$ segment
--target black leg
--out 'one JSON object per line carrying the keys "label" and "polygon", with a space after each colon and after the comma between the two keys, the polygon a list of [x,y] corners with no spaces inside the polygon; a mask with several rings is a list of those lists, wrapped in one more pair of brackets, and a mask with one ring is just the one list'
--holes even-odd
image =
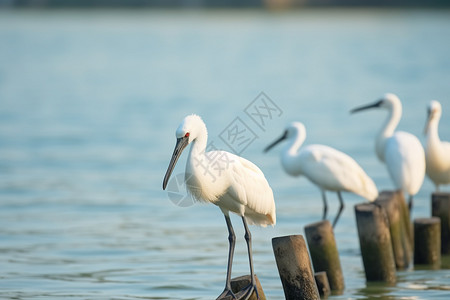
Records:
{"label": "black leg", "polygon": [[324,204],[323,209],[323,215],[322,220],[325,220],[327,215],[328,209],[326,197],[325,190],[321,190],[322,194],[323,206]]}
{"label": "black leg", "polygon": [[232,291],[231,286],[231,280],[232,264],[233,258],[236,239],[235,235],[229,215],[225,215],[225,218],[229,234],[228,238],[229,242],[229,250],[228,259],[226,283],[224,291],[222,293],[217,299],[236,299],[236,297]]}
{"label": "black leg", "polygon": [[250,271],[251,281],[250,286],[248,287],[243,299],[248,299],[252,294],[254,290],[258,299],[260,299],[258,293],[256,285],[254,271],[253,264],[252,251],[251,234],[247,225],[247,223],[245,217],[242,217],[244,227],[245,231],[245,236],[244,236],[247,243],[247,245],[249,260]]}
{"label": "black leg", "polygon": [[410,215],[411,215],[411,213],[413,206],[413,195],[410,195],[409,198],[408,206]]}
{"label": "black leg", "polygon": [[344,203],[342,198],[341,193],[339,190],[337,193],[340,204],[338,212],[333,222],[333,229],[337,223],[338,220],[344,208]]}

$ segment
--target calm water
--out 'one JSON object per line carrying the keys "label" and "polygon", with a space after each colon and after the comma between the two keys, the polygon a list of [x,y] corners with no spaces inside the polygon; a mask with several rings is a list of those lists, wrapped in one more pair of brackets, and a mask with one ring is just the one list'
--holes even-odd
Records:
{"label": "calm water", "polygon": [[[284,299],[271,247],[271,237],[303,233],[303,226],[321,218],[320,192],[304,178],[290,178],[279,167],[278,149],[264,155],[261,150],[280,134],[288,121],[299,120],[306,124],[308,135],[306,143],[325,143],[353,156],[373,178],[380,190],[393,189],[386,171],[375,157],[373,139],[385,114],[377,111],[351,116],[347,112],[355,106],[375,100],[386,92],[395,92],[403,100],[404,112],[400,127],[422,138],[428,100],[440,100],[444,110],[440,126],[440,137],[450,141],[450,11],[315,10],[293,13],[231,12],[99,11],[0,12],[0,296],[6,299],[211,299],[219,295],[224,285],[227,248],[227,231],[220,210],[212,205],[176,206],[162,189],[162,180],[175,144],[174,130],[185,115],[195,112],[204,118],[215,147],[230,151],[230,146],[219,136],[237,116],[253,133],[253,142],[240,154],[253,161],[265,172],[276,197],[278,224],[273,228],[253,228],[255,268],[269,299]],[[345,293],[330,299],[448,299],[450,294],[450,269],[405,271],[398,273],[398,283],[391,287],[365,284],[352,206],[364,199],[345,193],[346,209],[335,231],[346,283]],[[244,112],[262,91],[280,108],[261,128]],[[248,273],[245,243],[240,218],[232,217],[238,238],[233,277]],[[416,200],[413,217],[429,216],[432,185],[427,178]],[[329,193],[330,211],[333,217],[337,207],[336,196]],[[183,173],[185,154],[179,162],[174,175]]]}

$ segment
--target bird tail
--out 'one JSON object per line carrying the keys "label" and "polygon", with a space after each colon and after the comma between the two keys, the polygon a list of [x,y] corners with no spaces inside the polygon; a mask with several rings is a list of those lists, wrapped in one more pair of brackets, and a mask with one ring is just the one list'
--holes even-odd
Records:
{"label": "bird tail", "polygon": [[276,216],[275,212],[263,215],[264,214],[254,214],[250,213],[247,211],[245,215],[245,216],[247,220],[250,225],[258,225],[264,227],[268,225],[270,225],[274,226],[276,223]]}
{"label": "bird tail", "polygon": [[368,181],[365,186],[366,193],[364,194],[366,195],[361,195],[364,197],[370,201],[372,201],[371,202],[376,200],[379,194],[378,190],[375,184],[371,179],[369,183]]}

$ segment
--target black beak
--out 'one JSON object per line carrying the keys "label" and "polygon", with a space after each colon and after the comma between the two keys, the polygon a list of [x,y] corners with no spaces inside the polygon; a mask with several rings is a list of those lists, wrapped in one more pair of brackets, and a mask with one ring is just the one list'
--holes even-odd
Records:
{"label": "black beak", "polygon": [[164,191],[166,187],[169,179],[176,164],[183,150],[185,149],[189,142],[188,141],[189,137],[183,137],[177,139],[176,145],[171,159],[167,170],[163,181],[163,189]]}
{"label": "black beak", "polygon": [[266,147],[264,150],[265,154],[267,152],[276,145],[282,141],[287,138],[287,131],[285,131],[282,136]]}
{"label": "black beak", "polygon": [[364,110],[374,108],[380,107],[382,103],[382,100],[380,100],[376,102],[371,104],[358,107],[355,108],[350,111],[350,113],[355,113]]}

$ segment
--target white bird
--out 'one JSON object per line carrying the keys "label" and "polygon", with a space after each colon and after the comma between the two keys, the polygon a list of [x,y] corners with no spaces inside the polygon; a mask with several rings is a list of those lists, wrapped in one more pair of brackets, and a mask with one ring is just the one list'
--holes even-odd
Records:
{"label": "white bird", "polygon": [[428,117],[425,129],[426,139],[426,145],[425,149],[426,157],[426,173],[436,186],[436,190],[439,191],[439,185],[450,184],[450,143],[448,142],[441,141],[438,134],[438,125],[442,111],[441,104],[437,101],[434,100],[430,102],[428,109]]}
{"label": "white bird", "polygon": [[425,174],[425,155],[424,150],[418,138],[409,133],[401,131],[394,132],[402,116],[402,106],[398,97],[394,94],[388,93],[375,103],[355,108],[350,112],[353,113],[372,108],[380,108],[388,110],[389,114],[378,135],[375,142],[376,153],[380,161],[386,164],[387,168],[396,188],[409,195],[409,208],[411,211],[413,204],[413,196],[421,189]]}
{"label": "white bird", "polygon": [[326,219],[327,209],[327,204],[325,191],[333,191],[337,192],[340,204],[338,212],[333,222],[333,227],[335,226],[344,207],[341,191],[351,192],[359,195],[370,201],[375,200],[378,195],[378,191],[373,181],[363,170],[356,161],[346,154],[335,149],[324,145],[310,145],[300,148],[306,137],[306,133],[305,126],[299,122],[292,122],[285,130],[282,136],[267,147],[264,151],[266,152],[283,140],[288,140],[288,144],[284,148],[281,153],[281,162],[284,169],[289,175],[296,176],[303,175],[320,188],[324,205],[323,214],[323,219]]}
{"label": "white bird", "polygon": [[[191,143],[191,146],[186,166],[185,180],[188,191],[198,200],[215,204],[221,209],[225,217],[229,235],[229,247],[227,273],[225,289],[219,298],[228,297],[235,299],[248,299],[254,291],[257,293],[254,276],[251,242],[251,234],[246,223],[263,226],[270,225],[275,225],[276,221],[275,205],[272,191],[262,171],[250,161],[228,152],[222,151],[212,151],[206,152],[207,140],[207,129],[201,118],[196,115],[189,115],[184,118],[176,131],[177,142],[163,182],[163,189],[166,188],[169,178],[182,151]],[[230,219],[229,211],[241,216],[244,226],[250,267],[251,283],[247,288],[235,295],[231,289],[231,278],[232,262],[236,238]]]}

